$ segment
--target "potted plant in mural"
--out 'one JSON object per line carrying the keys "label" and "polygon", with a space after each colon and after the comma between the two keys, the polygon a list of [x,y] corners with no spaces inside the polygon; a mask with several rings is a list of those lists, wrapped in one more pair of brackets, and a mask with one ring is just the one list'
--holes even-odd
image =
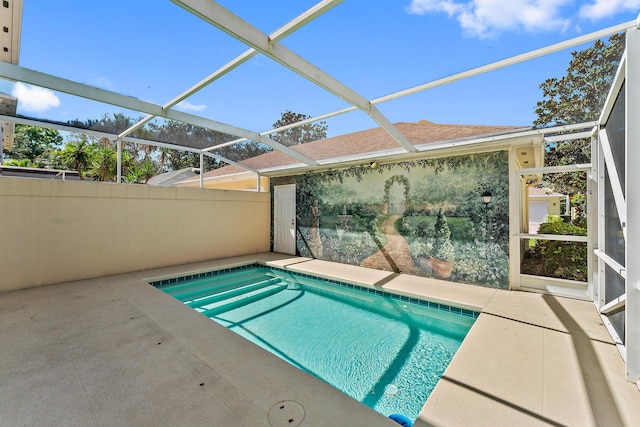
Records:
{"label": "potted plant in mural", "polygon": [[431,257],[432,270],[438,278],[446,279],[451,277],[452,269],[455,258],[455,252],[450,240],[450,232],[447,221],[442,209],[439,209],[434,226],[433,233],[434,242],[433,243],[433,253]]}

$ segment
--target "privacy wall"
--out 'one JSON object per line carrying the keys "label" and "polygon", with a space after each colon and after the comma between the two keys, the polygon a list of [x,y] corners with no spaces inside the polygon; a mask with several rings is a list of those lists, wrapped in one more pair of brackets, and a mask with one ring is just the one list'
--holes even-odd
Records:
{"label": "privacy wall", "polygon": [[508,289],[509,264],[508,249],[508,154],[504,151],[379,165],[375,169],[368,165],[336,170],[272,179],[272,185],[295,183],[297,210],[297,249],[298,255],[379,269],[499,288]]}
{"label": "privacy wall", "polygon": [[14,178],[0,177],[0,291],[4,291],[61,282],[213,259],[269,251],[269,194],[262,193],[145,186],[141,185]]}

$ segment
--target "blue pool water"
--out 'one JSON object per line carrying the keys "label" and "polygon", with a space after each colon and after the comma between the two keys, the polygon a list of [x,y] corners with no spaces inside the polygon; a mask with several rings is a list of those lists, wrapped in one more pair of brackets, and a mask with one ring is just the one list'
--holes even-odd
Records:
{"label": "blue pool water", "polygon": [[152,283],[156,287],[302,370],[319,378],[385,416],[400,413],[415,419],[475,320],[477,313],[366,288],[256,265]]}

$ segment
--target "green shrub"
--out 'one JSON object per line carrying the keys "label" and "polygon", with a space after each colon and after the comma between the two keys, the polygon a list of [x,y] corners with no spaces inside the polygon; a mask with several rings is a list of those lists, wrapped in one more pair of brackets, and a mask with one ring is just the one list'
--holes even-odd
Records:
{"label": "green shrub", "polygon": [[[536,249],[537,255],[540,259],[541,269],[544,274],[550,277],[581,281],[587,281],[587,245],[583,242],[573,242],[549,240],[538,240],[536,244]],[[586,227],[577,226],[564,222],[559,218],[550,216],[549,220],[541,225],[538,234],[569,235],[585,236],[587,233]]]}

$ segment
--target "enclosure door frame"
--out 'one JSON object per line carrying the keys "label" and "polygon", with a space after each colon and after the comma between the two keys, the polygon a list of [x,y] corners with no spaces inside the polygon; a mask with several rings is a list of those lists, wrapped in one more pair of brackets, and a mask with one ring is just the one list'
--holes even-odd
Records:
{"label": "enclosure door frame", "polygon": [[[592,275],[595,286],[594,303],[599,311],[603,324],[607,327],[625,362],[626,379],[640,385],[640,262],[640,189],[637,184],[640,180],[640,170],[637,166],[637,161],[640,157],[640,124],[637,119],[640,113],[640,32],[638,28],[630,28],[626,34],[626,48],[599,121],[600,131],[594,142],[593,152],[597,153],[597,164],[594,160],[594,174],[597,184],[598,213],[597,218],[598,241],[593,250],[597,267]],[[620,148],[620,139],[614,137],[615,133],[609,134],[607,127],[619,95],[624,95],[624,146]],[[613,206],[618,218],[622,243],[611,238],[611,221],[606,222],[607,208]],[[608,318],[624,312],[623,336]],[[620,255],[612,251],[624,245],[624,266],[613,258],[620,260]],[[621,282],[624,286],[622,295],[615,291]],[[617,173],[622,166],[625,174]],[[614,154],[614,148],[618,153],[618,158]]]}

